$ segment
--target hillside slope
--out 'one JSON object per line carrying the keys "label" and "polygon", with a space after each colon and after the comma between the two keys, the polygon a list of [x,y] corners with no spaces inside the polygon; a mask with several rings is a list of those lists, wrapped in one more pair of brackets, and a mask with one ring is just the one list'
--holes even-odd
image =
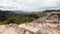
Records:
{"label": "hillside slope", "polygon": [[1,30],[0,29],[0,34],[60,34],[60,12],[50,12],[52,13],[47,13],[47,16],[41,17],[29,23],[24,23],[19,25],[13,24],[6,25],[2,27],[0,27],[1,28],[5,28]]}

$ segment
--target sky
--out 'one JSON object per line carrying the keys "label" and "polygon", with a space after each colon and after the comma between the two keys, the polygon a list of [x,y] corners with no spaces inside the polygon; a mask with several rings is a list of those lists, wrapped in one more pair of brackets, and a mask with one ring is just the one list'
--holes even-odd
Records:
{"label": "sky", "polygon": [[20,10],[28,12],[36,11],[34,12],[46,10],[50,10],[57,9],[55,10],[60,9],[60,0],[0,0],[0,10]]}

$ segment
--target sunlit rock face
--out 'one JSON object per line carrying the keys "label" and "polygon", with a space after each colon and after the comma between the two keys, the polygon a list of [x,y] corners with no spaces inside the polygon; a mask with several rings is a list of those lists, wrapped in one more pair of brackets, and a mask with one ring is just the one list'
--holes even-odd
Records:
{"label": "sunlit rock face", "polygon": [[0,28],[0,34],[20,34],[20,27],[19,29],[18,25],[14,24],[10,24],[8,25],[2,25]]}
{"label": "sunlit rock face", "polygon": [[29,23],[26,23],[18,25],[15,24],[3,25],[0,26],[0,34],[60,34],[60,13],[58,12],[51,12],[53,13],[49,13],[47,16],[40,18],[39,18]]}
{"label": "sunlit rock face", "polygon": [[[23,28],[29,31],[30,33],[28,34],[60,34],[60,12],[50,12],[52,13],[48,13],[47,16],[40,18],[39,18],[35,20],[30,23],[24,24],[19,25],[20,28]],[[27,34],[26,31],[25,33]]]}
{"label": "sunlit rock face", "polygon": [[[44,24],[39,24],[41,23],[37,24],[38,23],[34,24],[33,23],[28,25],[24,24],[19,25],[20,28],[22,28],[26,29],[25,33],[27,34],[26,32],[30,33],[29,34],[34,33],[32,34],[60,34],[59,32],[60,30],[59,26],[60,28],[60,25],[56,24],[52,24],[48,23]],[[28,31],[27,32],[27,30],[28,30]]]}

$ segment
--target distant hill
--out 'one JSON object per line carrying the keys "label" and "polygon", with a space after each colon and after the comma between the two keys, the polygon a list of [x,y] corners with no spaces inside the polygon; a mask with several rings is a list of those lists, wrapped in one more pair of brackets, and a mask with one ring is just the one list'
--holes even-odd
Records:
{"label": "distant hill", "polygon": [[36,14],[40,12],[29,12],[19,11],[15,11],[13,12],[20,13],[31,14]]}
{"label": "distant hill", "polygon": [[48,13],[51,12],[60,12],[60,10],[44,10],[46,11],[41,11],[44,12]]}

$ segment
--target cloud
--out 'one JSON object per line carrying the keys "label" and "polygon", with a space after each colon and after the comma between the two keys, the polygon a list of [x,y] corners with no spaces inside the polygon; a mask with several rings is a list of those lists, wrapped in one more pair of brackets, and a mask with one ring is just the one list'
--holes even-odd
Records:
{"label": "cloud", "polygon": [[0,9],[3,10],[22,10],[30,12],[33,11],[37,11],[46,10],[49,9],[47,10],[51,9],[49,10],[54,9],[60,9],[60,0],[0,0]]}

